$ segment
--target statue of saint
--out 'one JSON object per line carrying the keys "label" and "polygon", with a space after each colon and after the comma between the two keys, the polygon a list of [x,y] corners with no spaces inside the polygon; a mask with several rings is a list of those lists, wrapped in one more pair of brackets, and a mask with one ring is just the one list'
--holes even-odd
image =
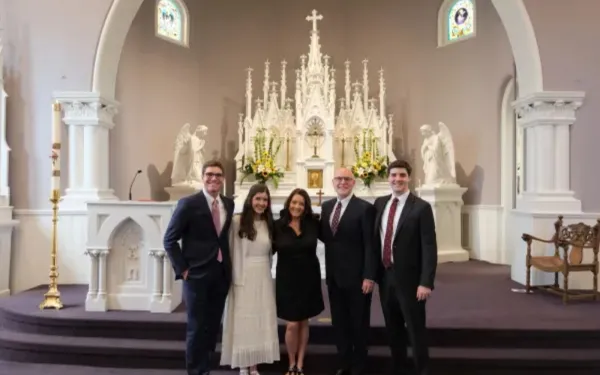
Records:
{"label": "statue of saint", "polygon": [[202,186],[202,167],[204,162],[203,149],[206,141],[202,137],[206,135],[208,128],[203,125],[197,126],[194,132],[190,132],[190,124],[186,123],[181,129],[175,141],[175,149],[171,179],[171,186],[187,186],[196,188]]}
{"label": "statue of saint", "polygon": [[433,131],[430,125],[423,125],[420,129],[424,138],[421,150],[421,154],[423,161],[423,168],[425,176],[425,181],[424,186],[456,185],[455,158],[454,147],[450,132],[446,125],[440,121],[439,126],[440,130],[437,134]]}

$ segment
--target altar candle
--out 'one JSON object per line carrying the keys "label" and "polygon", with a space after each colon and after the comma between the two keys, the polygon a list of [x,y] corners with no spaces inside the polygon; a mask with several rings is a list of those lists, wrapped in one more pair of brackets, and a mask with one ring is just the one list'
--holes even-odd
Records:
{"label": "altar candle", "polygon": [[60,143],[61,129],[62,121],[61,117],[62,113],[60,103],[56,102],[52,104],[52,144]]}
{"label": "altar candle", "polygon": [[60,151],[61,145],[60,140],[62,120],[61,118],[62,112],[60,103],[57,102],[52,105],[52,145],[51,156],[52,164],[51,183],[51,187],[52,191],[60,189]]}

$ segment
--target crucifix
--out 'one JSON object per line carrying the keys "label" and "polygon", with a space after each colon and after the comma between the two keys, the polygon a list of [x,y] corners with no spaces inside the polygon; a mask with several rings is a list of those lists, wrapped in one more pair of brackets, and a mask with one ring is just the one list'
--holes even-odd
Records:
{"label": "crucifix", "polygon": [[322,201],[322,197],[324,194],[322,190],[320,188],[316,195],[320,198],[319,199],[317,206],[321,206]]}
{"label": "crucifix", "polygon": [[317,21],[319,21],[323,19],[323,15],[317,15],[317,12],[314,8],[312,11],[312,15],[306,17],[306,20],[313,23],[313,31],[317,31]]}

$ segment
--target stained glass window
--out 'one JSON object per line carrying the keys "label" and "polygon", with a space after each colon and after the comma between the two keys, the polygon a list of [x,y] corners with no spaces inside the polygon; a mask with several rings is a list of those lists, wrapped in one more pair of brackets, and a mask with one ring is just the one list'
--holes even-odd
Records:
{"label": "stained glass window", "polygon": [[187,21],[187,11],[181,1],[175,0],[158,0],[156,7],[156,32],[157,36],[170,41],[187,46]]}
{"label": "stained glass window", "polygon": [[450,8],[447,16],[448,28],[448,41],[454,41],[472,35],[474,31],[475,19],[475,10],[472,0],[458,0]]}

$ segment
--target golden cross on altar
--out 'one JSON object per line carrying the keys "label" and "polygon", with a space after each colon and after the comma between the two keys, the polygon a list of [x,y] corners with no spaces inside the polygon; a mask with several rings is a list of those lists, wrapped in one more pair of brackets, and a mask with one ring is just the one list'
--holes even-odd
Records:
{"label": "golden cross on altar", "polygon": [[320,188],[316,195],[320,198],[319,199],[317,206],[321,206],[322,201],[322,197],[324,194],[322,190]]}
{"label": "golden cross on altar", "polygon": [[317,21],[321,20],[323,19],[323,15],[317,15],[317,12],[314,8],[312,11],[312,15],[307,16],[306,19],[308,22],[312,21],[313,27],[313,31],[317,31]]}

